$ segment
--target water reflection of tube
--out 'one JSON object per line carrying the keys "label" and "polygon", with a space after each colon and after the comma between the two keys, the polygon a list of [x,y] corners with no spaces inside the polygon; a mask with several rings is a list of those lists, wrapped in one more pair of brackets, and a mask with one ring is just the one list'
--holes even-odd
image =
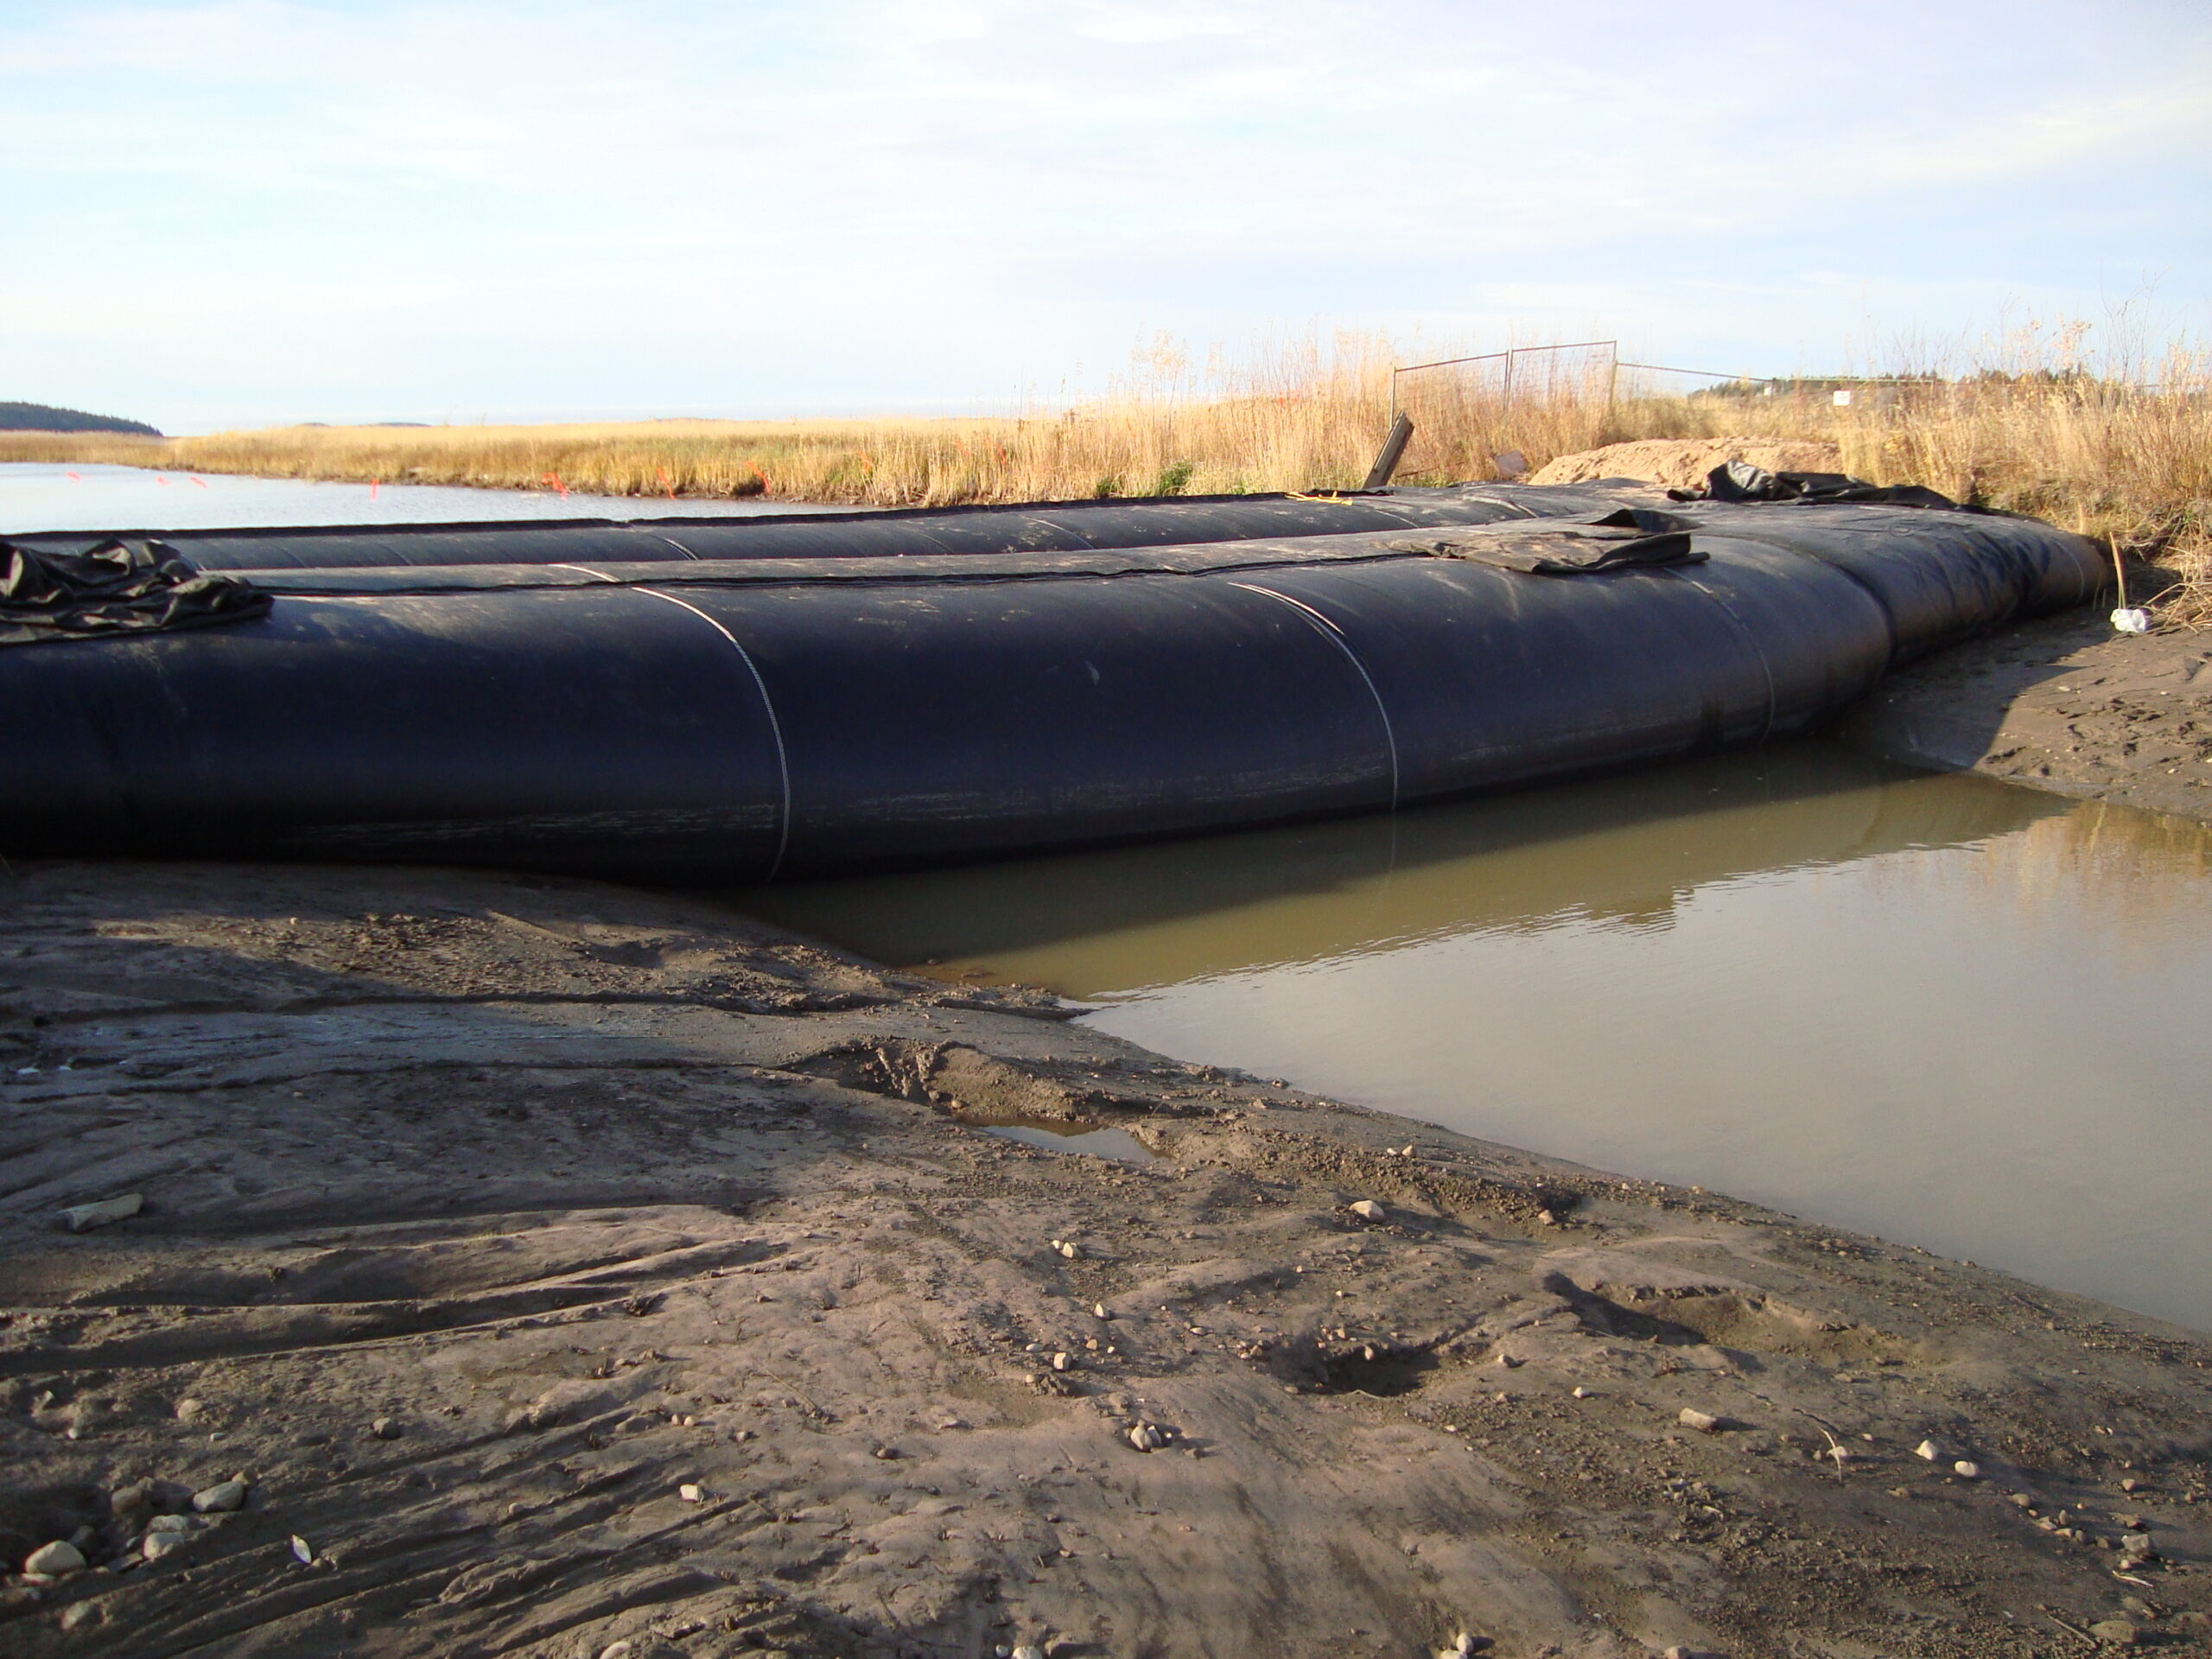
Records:
{"label": "water reflection of tube", "polygon": [[2070,809],[2070,803],[1974,778],[1912,773],[1826,744],[1802,743],[1532,792],[1408,812],[939,872],[795,884],[737,895],[744,908],[887,960],[992,963],[1086,941],[1084,994],[1376,950],[1422,937],[1542,926],[1567,914],[1666,925],[1679,896],[1704,885],[1756,873],[1989,838]]}

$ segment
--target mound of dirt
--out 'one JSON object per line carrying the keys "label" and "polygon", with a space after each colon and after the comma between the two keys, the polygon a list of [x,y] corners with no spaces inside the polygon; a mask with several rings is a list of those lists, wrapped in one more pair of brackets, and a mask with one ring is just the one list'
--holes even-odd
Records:
{"label": "mound of dirt", "polygon": [[1686,487],[1702,481],[1713,468],[1732,460],[1741,460],[1770,471],[1830,472],[1843,471],[1839,447],[1829,442],[1724,437],[1709,439],[1634,441],[1555,458],[1533,474],[1526,482],[1541,485],[1582,483],[1605,478],[1630,478],[1667,487]]}

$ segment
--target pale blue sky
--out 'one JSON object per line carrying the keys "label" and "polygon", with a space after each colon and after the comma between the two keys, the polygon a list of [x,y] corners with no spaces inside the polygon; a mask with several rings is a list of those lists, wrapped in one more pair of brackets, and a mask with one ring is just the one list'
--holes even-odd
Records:
{"label": "pale blue sky", "polygon": [[1686,3],[1135,0],[506,3],[0,0],[0,395],[90,407],[186,430],[303,418],[525,418],[995,407],[1102,385],[1154,331],[1240,349],[1256,334],[1376,328],[1433,347],[1615,335],[1646,359],[1771,372],[1866,363],[1902,334],[1940,341],[2063,311],[2095,320],[2131,298],[2154,334],[2204,329],[2212,308],[2212,9],[2198,0]]}

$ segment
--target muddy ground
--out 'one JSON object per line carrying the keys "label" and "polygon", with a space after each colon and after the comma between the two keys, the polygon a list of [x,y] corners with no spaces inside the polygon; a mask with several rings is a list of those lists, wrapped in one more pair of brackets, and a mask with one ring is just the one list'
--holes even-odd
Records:
{"label": "muddy ground", "polygon": [[[694,900],[576,882],[442,872],[100,864],[16,868],[0,883],[0,1543],[10,1560],[73,1538],[88,1567],[0,1590],[0,1653],[41,1655],[870,1656],[1421,1655],[1457,1643],[1502,1656],[2027,1656],[2125,1641],[2206,1652],[2212,1340],[1984,1270],[1701,1193],[1604,1175],[1147,1053],[1069,1022],[1050,1001],[889,974]],[[1005,1120],[1118,1126],[1146,1162],[1047,1150],[991,1132]],[[138,1193],[141,1213],[79,1235],[56,1224],[65,1206]]]}
{"label": "muddy ground", "polygon": [[[2106,603],[2035,621],[1940,654],[1891,678],[1838,728],[1847,742],[1891,758],[1945,770],[1974,769],[2006,781],[2202,821],[2212,821],[2212,631],[2115,634]],[[2139,572],[2133,584],[2140,589],[2152,573]]]}

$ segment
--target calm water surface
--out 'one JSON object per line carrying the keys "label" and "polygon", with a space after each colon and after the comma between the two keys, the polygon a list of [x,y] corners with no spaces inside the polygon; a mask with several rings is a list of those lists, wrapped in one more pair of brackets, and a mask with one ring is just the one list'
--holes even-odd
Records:
{"label": "calm water surface", "polygon": [[746,906],[880,958],[945,974],[1039,983],[1100,1006],[1090,1022],[1171,1055],[1233,1066],[1481,1136],[1626,1172],[1706,1185],[2212,1329],[2212,835],[2197,826],[1961,777],[1903,772],[1826,746],[1803,745],[1495,800],[1373,818],[953,871],[785,887],[742,895]]}
{"label": "calm water surface", "polygon": [[352,484],[156,471],[112,465],[0,463],[0,534],[71,530],[166,530],[602,518],[620,519],[842,511],[780,501],[613,497],[425,486]]}

